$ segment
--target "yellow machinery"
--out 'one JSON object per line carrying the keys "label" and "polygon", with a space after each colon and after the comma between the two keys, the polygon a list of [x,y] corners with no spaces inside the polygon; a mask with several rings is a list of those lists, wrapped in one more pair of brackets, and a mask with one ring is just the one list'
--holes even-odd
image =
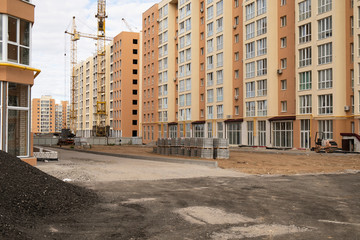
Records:
{"label": "yellow machinery", "polygon": [[77,111],[75,107],[75,95],[77,87],[75,85],[76,79],[76,75],[75,70],[77,62],[77,41],[82,37],[89,38],[97,40],[97,76],[96,80],[97,84],[97,100],[96,107],[97,123],[93,130],[95,136],[106,136],[108,131],[106,125],[107,112],[106,111],[106,101],[105,78],[105,64],[103,64],[103,59],[105,62],[105,41],[110,41],[113,39],[105,37],[105,19],[107,18],[106,13],[106,0],[98,0],[98,7],[96,16],[97,20],[97,35],[89,34],[78,32],[75,21],[75,17],[73,17],[72,29],[71,32],[65,31],[65,33],[71,35],[71,67],[72,71],[71,78],[71,99],[70,118],[71,124],[70,129],[76,134],[76,126]]}
{"label": "yellow machinery", "polygon": [[325,134],[322,132],[316,132],[315,139],[315,146],[314,150],[317,154],[318,153],[323,150],[327,153],[331,153],[335,152],[338,148],[338,146],[336,142],[334,140],[330,139],[325,139]]}

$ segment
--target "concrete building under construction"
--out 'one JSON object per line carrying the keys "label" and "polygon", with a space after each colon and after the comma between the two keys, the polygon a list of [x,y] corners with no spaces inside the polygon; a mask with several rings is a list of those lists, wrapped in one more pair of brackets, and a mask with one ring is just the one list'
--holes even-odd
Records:
{"label": "concrete building under construction", "polygon": [[[112,43],[106,46],[105,54],[102,58],[102,67],[105,74],[105,100],[108,104],[106,105],[107,109],[106,125],[110,127],[109,132],[109,136],[114,137],[139,137],[139,95],[140,57],[140,34],[132,32],[122,32],[113,38]],[[76,136],[89,137],[95,136],[94,126],[97,124],[96,117],[97,87],[97,56],[96,54],[78,64],[75,69],[75,101],[76,123]]]}

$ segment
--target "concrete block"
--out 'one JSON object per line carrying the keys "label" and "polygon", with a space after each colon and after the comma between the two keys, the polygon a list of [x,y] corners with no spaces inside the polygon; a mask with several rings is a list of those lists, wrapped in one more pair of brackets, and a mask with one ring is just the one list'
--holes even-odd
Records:
{"label": "concrete block", "polygon": [[214,138],[213,140],[213,144],[214,148],[228,148],[229,146],[229,139],[218,138]]}
{"label": "concrete block", "polygon": [[197,157],[197,150],[199,150],[195,148],[191,148],[191,151],[190,156],[193,157]]}
{"label": "concrete block", "polygon": [[214,158],[217,159],[229,159],[230,155],[230,153],[229,149],[222,149],[216,148],[218,149],[214,149]]}
{"label": "concrete block", "polygon": [[199,148],[213,148],[213,138],[197,138],[196,144],[198,145],[195,145]]}
{"label": "concrete block", "polygon": [[214,149],[198,149],[197,152],[197,156],[201,158],[209,159],[213,159],[214,157]]}

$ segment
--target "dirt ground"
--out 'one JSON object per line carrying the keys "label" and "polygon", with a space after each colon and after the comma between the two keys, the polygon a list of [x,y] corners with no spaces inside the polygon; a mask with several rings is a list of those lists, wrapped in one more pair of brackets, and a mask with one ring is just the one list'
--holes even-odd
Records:
{"label": "dirt ground", "polygon": [[[230,153],[230,158],[225,160],[217,160],[219,168],[236,170],[244,173],[255,174],[286,175],[313,173],[331,173],[355,171],[360,170],[360,154],[343,154],[335,153],[331,154],[310,152],[298,150],[289,150],[285,151],[277,150],[269,150],[254,148],[231,148]],[[87,150],[91,151],[133,155],[161,157],[163,156],[152,152],[152,147],[144,146],[136,146],[124,145],[122,146],[93,146]],[[202,160],[199,158],[191,157],[191,159]],[[187,158],[185,157],[180,157],[176,156],[176,158]]]}

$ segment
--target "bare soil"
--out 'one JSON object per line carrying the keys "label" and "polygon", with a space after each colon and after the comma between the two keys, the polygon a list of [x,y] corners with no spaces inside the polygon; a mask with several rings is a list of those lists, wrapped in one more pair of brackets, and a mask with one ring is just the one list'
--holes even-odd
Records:
{"label": "bare soil", "polygon": [[[225,160],[217,160],[219,168],[236,170],[244,173],[255,174],[286,175],[320,173],[331,173],[355,171],[360,170],[360,154],[344,154],[334,153],[330,154],[324,153],[320,153],[298,150],[289,150],[285,151],[277,150],[269,150],[253,148],[230,148],[230,158]],[[121,146],[92,146],[89,151],[103,152],[121,154],[160,157],[169,157],[153,153],[152,152],[152,147],[145,146],[123,145]],[[201,160],[200,158],[188,157],[182,157],[174,156],[177,158],[187,158]]]}

